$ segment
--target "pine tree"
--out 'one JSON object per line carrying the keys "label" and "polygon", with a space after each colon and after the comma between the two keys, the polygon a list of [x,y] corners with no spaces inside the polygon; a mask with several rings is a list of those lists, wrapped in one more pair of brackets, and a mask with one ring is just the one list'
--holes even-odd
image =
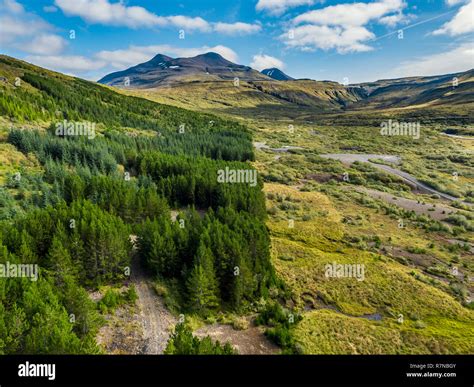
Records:
{"label": "pine tree", "polygon": [[211,250],[202,243],[201,243],[196,254],[193,268],[192,268],[188,278],[187,285],[189,296],[189,304],[192,309],[197,311],[204,312],[211,309],[215,309],[219,304],[218,289],[213,264],[213,258]]}

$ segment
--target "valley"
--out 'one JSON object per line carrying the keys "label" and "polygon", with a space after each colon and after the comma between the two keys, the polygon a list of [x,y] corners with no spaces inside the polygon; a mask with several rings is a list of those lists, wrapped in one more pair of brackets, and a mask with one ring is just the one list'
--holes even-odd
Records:
{"label": "valley", "polygon": [[[264,81],[274,92],[273,96],[266,86],[256,93],[253,84],[235,87],[231,84],[183,83],[172,88],[121,91],[127,94],[139,95],[156,101],[208,112],[239,120],[253,129],[256,152],[255,165],[264,180],[272,243],[272,258],[278,274],[288,285],[292,295],[286,306],[300,311],[304,318],[293,329],[294,346],[299,353],[339,354],[386,353],[472,353],[473,327],[472,298],[474,265],[472,229],[473,212],[472,207],[474,139],[468,136],[450,138],[443,133],[447,123],[459,122],[458,131],[470,134],[472,96],[457,105],[437,100],[427,104],[396,107],[397,80],[392,90],[388,80],[377,84],[391,105],[381,108],[374,93],[374,106],[360,104],[362,99],[337,114],[331,111],[342,107],[330,93],[318,91],[310,108],[300,101],[308,95],[291,98],[276,94],[287,88],[295,91],[290,82],[273,87],[272,82]],[[324,266],[333,262],[356,262],[366,266],[366,280],[360,283],[350,279],[332,280],[324,277]],[[380,123],[390,119],[416,121],[421,124],[421,138],[380,136]],[[425,100],[428,90],[414,79],[408,81],[418,94],[420,88]],[[427,82],[445,83],[447,88],[452,77],[433,77]],[[473,89],[466,84],[461,95],[469,96]],[[462,79],[469,83],[472,77],[469,72]],[[320,90],[335,86],[318,84]],[[374,314],[376,319],[362,318]]]}
{"label": "valley", "polygon": [[[229,342],[238,353],[361,354],[468,354],[474,350],[473,278],[474,184],[472,124],[473,89],[472,70],[457,75],[459,89],[450,86],[453,75],[380,81],[365,85],[351,85],[309,80],[275,80],[246,67],[230,63],[213,54],[182,60],[157,55],[150,63],[104,78],[107,87],[58,74],[6,57],[1,57],[0,74],[10,81],[1,86],[2,135],[0,177],[3,181],[1,215],[7,232],[2,240],[12,257],[31,249],[30,259],[48,269],[51,262],[43,258],[65,249],[78,263],[77,274],[60,271],[65,295],[55,317],[67,319],[66,309],[76,307],[68,300],[74,292],[95,291],[101,295],[94,301],[75,313],[91,323],[86,335],[76,326],[63,325],[71,340],[89,342],[86,352],[133,353],[163,353],[182,313],[186,325],[210,352],[209,341]],[[61,119],[97,121],[95,140],[56,138],[50,129],[58,111]],[[258,171],[256,187],[215,183],[213,174],[226,168]],[[380,124],[390,119],[421,124],[420,137],[380,135]],[[47,219],[45,228],[57,237],[38,237],[20,221],[35,208]],[[79,234],[59,231],[71,217],[84,217],[84,205],[102,221],[90,229],[82,223]],[[325,276],[327,265],[362,265],[365,269],[364,279]],[[106,223],[117,224],[113,248],[119,258],[113,259],[102,246]],[[132,262],[133,247],[123,242],[133,232],[139,240],[137,252],[144,269]],[[11,81],[17,76],[25,82],[24,88],[16,89]],[[27,305],[21,289],[16,290],[19,305]],[[121,274],[125,267],[132,267],[131,279]],[[85,252],[78,252],[72,243],[84,244]],[[22,176],[21,185],[13,179],[19,170]],[[444,134],[448,124],[454,134]],[[185,67],[180,76],[175,66]]]}

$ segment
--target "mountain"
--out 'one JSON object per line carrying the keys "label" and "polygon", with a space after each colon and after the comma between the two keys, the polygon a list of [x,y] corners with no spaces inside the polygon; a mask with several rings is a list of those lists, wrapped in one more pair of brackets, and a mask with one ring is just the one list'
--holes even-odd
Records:
{"label": "mountain", "polygon": [[461,104],[474,101],[474,68],[465,72],[443,75],[423,77],[411,77],[378,81],[356,85],[364,90],[367,94],[367,98],[356,102],[351,107],[357,109],[380,109],[396,107],[399,108],[410,107],[454,104]]}
{"label": "mountain", "polygon": [[[336,114],[345,113],[349,114],[372,113],[371,123],[377,122],[376,112],[384,111],[391,112],[397,110],[409,117],[411,111],[419,109],[444,109],[443,118],[451,117],[455,108],[458,119],[464,122],[472,115],[470,106],[474,104],[474,70],[459,73],[435,76],[388,79],[345,86],[337,82],[306,79],[295,80],[276,68],[265,69],[260,73],[247,66],[232,63],[216,53],[208,53],[191,58],[172,58],[162,55],[158,55],[149,61],[120,72],[110,74],[103,78],[99,82],[125,90],[129,94],[147,98],[159,102],[178,106],[194,110],[205,110],[211,112],[226,112],[231,115],[260,116],[272,117],[276,114],[284,116],[288,119],[303,118],[309,121],[322,120],[321,113]],[[237,77],[240,81],[240,87],[235,87],[233,80]],[[124,84],[127,77],[130,81],[129,85]],[[429,112],[428,117],[435,117]],[[336,119],[347,119],[341,116]]]}
{"label": "mountain", "polygon": [[[181,82],[212,81],[232,81],[237,78],[242,81],[271,80],[272,79],[247,66],[239,65],[227,60],[217,53],[211,52],[190,58],[173,58],[160,54],[156,56],[149,61],[119,72],[112,73],[102,78],[98,82],[106,85],[118,87],[128,87],[132,89],[143,89],[167,86]],[[129,84],[125,81],[129,80]]]}
{"label": "mountain", "polygon": [[261,71],[261,73],[272,78],[273,79],[280,81],[286,81],[293,80],[295,79],[291,77],[286,74],[279,69],[277,68],[268,68],[270,69],[265,69]]}

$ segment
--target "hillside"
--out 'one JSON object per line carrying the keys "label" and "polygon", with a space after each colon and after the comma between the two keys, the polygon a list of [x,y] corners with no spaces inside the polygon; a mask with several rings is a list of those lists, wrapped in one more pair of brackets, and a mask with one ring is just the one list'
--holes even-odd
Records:
{"label": "hillside", "polygon": [[[472,298],[474,292],[473,225],[474,176],[472,172],[472,140],[441,135],[444,126],[424,121],[421,139],[381,136],[379,127],[370,124],[382,119],[379,110],[336,113],[365,97],[360,88],[344,87],[334,82],[296,81],[244,81],[236,88],[231,81],[187,83],[176,87],[132,91],[148,98],[162,98],[171,103],[220,113],[214,114],[194,112],[119,93],[112,88],[55,73],[6,56],[0,56],[0,76],[7,79],[0,84],[0,182],[0,261],[37,263],[42,270],[38,281],[20,285],[1,279],[0,352],[10,354],[33,353],[96,353],[113,350],[112,340],[125,353],[149,353],[162,350],[169,333],[167,322],[175,322],[181,313],[195,330],[230,332],[225,338],[242,342],[256,340],[271,352],[270,339],[285,353],[326,354],[420,354],[473,353],[474,316]],[[95,137],[58,135],[56,128],[63,121],[96,123]],[[248,171],[256,177],[255,184],[221,184],[216,177],[224,169]],[[363,278],[327,277],[327,265],[337,264],[363,266]],[[423,193],[389,170],[398,170],[457,200],[448,201],[437,195]],[[312,124],[300,118],[319,111],[328,111],[327,116],[349,124]],[[149,348],[145,339],[153,339],[153,328],[162,330]],[[450,130],[464,130],[463,125],[451,120]],[[260,115],[248,117],[246,109],[260,109]],[[139,264],[139,269],[130,278],[126,270]],[[230,111],[241,123],[224,118]],[[128,344],[129,332],[133,332],[134,347]],[[428,110],[418,109],[422,117],[432,115]],[[288,121],[291,114],[299,114],[299,121]],[[73,324],[67,322],[71,312],[76,318]]]}
{"label": "hillside", "polygon": [[[127,94],[143,96],[156,101],[176,105],[195,110],[205,110],[228,114],[233,116],[268,117],[276,116],[308,121],[324,120],[334,121],[332,114],[339,114],[338,120],[349,121],[355,118],[361,112],[376,116],[382,111],[391,114],[417,116],[410,113],[418,109],[439,111],[440,114],[426,114],[427,117],[439,116],[448,118],[454,116],[466,123],[465,115],[472,116],[471,109],[462,109],[474,104],[474,93],[473,70],[460,73],[438,76],[405,78],[350,85],[342,85],[336,82],[308,80],[295,80],[277,69],[267,69],[259,73],[249,67],[231,63],[215,53],[208,53],[192,58],[181,58],[173,59],[159,54],[150,61],[120,72],[109,74],[98,82],[117,87]],[[239,78],[239,82],[234,84],[235,77]],[[131,81],[125,85],[125,79]],[[455,77],[457,84],[453,84]]]}
{"label": "hillside", "polygon": [[474,101],[474,69],[465,72],[438,76],[424,77],[416,77],[387,80],[382,80],[375,82],[357,85],[364,89],[368,97],[351,105],[351,108],[358,109],[383,109],[393,107],[415,107],[419,105],[426,107],[440,105],[455,105],[467,103]]}
{"label": "hillside", "polygon": [[[159,320],[146,313],[150,306],[150,295],[156,296],[156,306],[165,303],[156,293],[158,288],[171,294],[166,300],[171,303],[169,314],[185,313],[197,319],[220,314],[247,313],[255,302],[278,290],[270,255],[268,230],[265,225],[266,212],[261,180],[250,162],[255,158],[250,133],[243,125],[211,115],[197,113],[119,94],[107,87],[46,70],[6,56],[0,56],[0,76],[6,78],[0,85],[0,182],[0,263],[4,265],[21,263],[36,266],[37,280],[0,278],[0,354],[52,354],[101,353],[107,350],[96,337],[102,328],[114,329],[108,323],[118,309],[128,308],[127,316],[119,322],[125,325],[129,316],[143,315],[143,322],[132,328],[138,344],[124,348],[127,353],[141,353],[150,336],[149,326]],[[244,171],[247,178],[239,184],[230,179],[220,179],[222,171]],[[153,346],[150,351],[163,351],[169,332],[165,330],[160,345]],[[211,351],[214,345],[206,339],[207,346],[201,351]],[[236,266],[241,274],[235,275]]]}
{"label": "hillside", "polygon": [[[473,140],[450,138],[440,133],[449,125],[450,133],[468,133],[470,124],[474,121],[469,73],[458,74],[461,86],[433,105],[406,105],[403,98],[433,98],[448,85],[452,75],[377,82],[370,85],[352,85],[345,87],[335,82],[297,81],[260,81],[244,82],[238,87],[223,83],[202,82],[178,84],[174,87],[129,91],[150,99],[234,117],[254,128],[256,143],[256,165],[264,180],[272,244],[272,259],[278,274],[288,286],[293,296],[283,304],[289,310],[296,307],[302,318],[301,322],[289,328],[291,338],[287,338],[285,350],[314,354],[421,353],[472,353],[472,296],[474,289],[471,281],[473,270],[472,207],[474,184],[471,157]],[[422,122],[422,138],[418,140],[405,137],[393,138],[380,135],[380,121],[395,119]],[[324,276],[325,266],[335,262],[346,264],[357,262],[366,268],[366,278],[360,282],[346,278],[330,280]],[[394,174],[387,173],[382,167],[395,168],[458,200],[449,203],[437,195],[429,195],[418,191]],[[344,162],[344,156],[367,156],[368,162]],[[277,324],[268,329],[270,335],[280,333],[284,328]],[[322,157],[329,153],[340,156],[341,160]],[[381,96],[386,99],[384,108],[378,107]],[[399,165],[384,160],[399,159]]]}
{"label": "hillside", "polygon": [[[243,129],[231,121],[224,121],[214,116],[203,114],[198,114],[185,110],[152,102],[142,98],[136,98],[126,97],[110,89],[97,84],[50,71],[0,54],[0,74],[7,80],[0,83],[1,93],[0,98],[0,115],[22,122],[41,122],[45,123],[64,119],[77,120],[91,120],[106,127],[145,129],[156,131],[177,131],[181,125],[209,130],[215,130],[221,123],[228,127]],[[210,120],[215,120],[216,126],[209,129]],[[15,78],[21,79],[19,85],[15,86]],[[80,104],[80,109],[75,108]]]}

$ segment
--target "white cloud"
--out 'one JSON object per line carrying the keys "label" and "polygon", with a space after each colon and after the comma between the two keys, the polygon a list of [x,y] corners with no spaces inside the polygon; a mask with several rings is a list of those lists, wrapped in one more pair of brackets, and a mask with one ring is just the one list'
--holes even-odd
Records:
{"label": "white cloud", "polygon": [[447,5],[450,6],[458,5],[459,4],[464,3],[467,1],[465,0],[446,0]]}
{"label": "white cloud", "polygon": [[22,46],[22,50],[26,52],[34,54],[47,55],[52,55],[57,54],[63,51],[66,46],[66,41],[62,38],[56,35],[52,34],[41,34],[33,39],[32,41]]}
{"label": "white cloud", "polygon": [[[474,31],[474,0],[470,0],[468,3],[462,6],[452,20],[446,23],[439,29],[433,32],[433,35],[442,35],[446,34],[450,36],[456,36],[472,32]],[[459,1],[455,2],[451,0],[452,4],[449,5],[459,4]]]}
{"label": "white cloud", "polygon": [[251,24],[239,22],[235,23],[225,23],[219,22],[214,24],[214,31],[226,35],[247,35],[257,33],[261,31],[261,26],[258,24]]}
{"label": "white cloud", "polygon": [[399,12],[403,9],[405,5],[403,0],[379,0],[379,1],[368,3],[354,3],[340,4],[326,7],[321,9],[310,11],[298,16],[294,20],[296,24],[307,22],[313,24],[323,25],[356,26],[366,25],[369,21],[376,20],[392,12]]}
{"label": "white cloud", "polygon": [[390,75],[391,77],[424,76],[446,74],[465,71],[474,67],[473,63],[474,57],[474,43],[464,43],[457,47],[448,51],[433,55],[416,58],[410,61],[406,61],[400,64]]}
{"label": "white cloud", "polygon": [[365,25],[374,22],[392,27],[407,20],[407,16],[403,15],[403,10],[406,6],[404,0],[379,0],[374,2],[366,3],[361,2],[340,4],[306,12],[293,19],[293,28],[286,34],[280,36],[288,47],[295,48],[305,51],[313,51],[317,49],[328,50],[333,49],[342,54],[352,52],[360,52],[369,51],[373,49],[367,43],[376,37]]}
{"label": "white cloud", "polygon": [[51,33],[55,28],[36,15],[25,11],[20,4],[13,0],[0,0],[0,24],[1,28],[0,43],[6,47],[16,49],[27,53],[53,55],[61,51],[67,44],[66,40],[58,35]]}
{"label": "white cloud", "polygon": [[256,11],[265,11],[273,15],[280,15],[284,13],[287,9],[304,5],[313,5],[317,0],[259,0],[256,6]]}
{"label": "white cloud", "polygon": [[163,26],[173,26],[187,30],[197,30],[203,32],[210,32],[212,29],[209,23],[203,19],[199,17],[192,18],[190,17],[178,15],[179,16],[174,16],[162,17],[162,19],[166,21],[163,23],[158,23],[158,25]]}
{"label": "white cloud", "polygon": [[216,32],[228,35],[246,35],[255,33],[261,30],[260,25],[239,22],[235,23],[210,23],[200,17],[190,17],[182,15],[164,16],[157,15],[140,6],[127,6],[122,1],[113,3],[108,0],[55,0],[55,4],[67,15],[72,16],[79,16],[87,22],[93,24],[100,24],[114,26],[123,26],[131,28],[170,27],[174,27],[182,29],[186,31]]}
{"label": "white cloud", "polygon": [[14,0],[4,0],[3,2],[3,6],[6,11],[15,14],[20,14],[24,12],[24,9],[22,5],[16,1]]}
{"label": "white cloud", "polygon": [[111,3],[107,0],[55,0],[55,5],[61,9],[66,15],[73,16],[78,16],[91,23],[120,26],[127,26],[132,28],[136,28],[142,26],[147,27],[167,23],[163,19],[152,13],[148,12],[145,8],[136,6],[126,7],[123,2],[115,3]]}
{"label": "white cloud", "polygon": [[172,26],[189,30],[198,30],[204,32],[211,30],[210,24],[200,17],[194,18],[180,15],[163,17],[150,12],[144,8],[139,6],[127,6],[122,2],[111,3],[109,0],[55,0],[55,4],[68,16],[78,16],[90,23],[117,26],[124,26],[132,28],[161,26],[160,27]]}
{"label": "white cloud", "polygon": [[121,69],[147,61],[159,53],[174,57],[192,57],[209,52],[214,52],[218,53],[227,59],[233,62],[238,62],[238,56],[235,51],[225,46],[220,45],[212,47],[206,46],[191,48],[185,48],[168,45],[153,45],[149,46],[131,46],[127,49],[108,51],[101,51],[96,54],[95,58],[117,69]]}
{"label": "white cloud", "polygon": [[379,19],[379,22],[390,27],[393,27],[402,22],[406,21],[407,19],[405,15],[402,15],[404,14],[400,12],[393,15],[391,15],[385,16]]}
{"label": "white cloud", "polygon": [[268,55],[260,54],[261,55],[257,55],[253,56],[253,60],[250,66],[255,69],[259,71],[261,71],[265,69],[273,68],[277,68],[281,70],[285,69],[285,64],[280,60],[274,57]]}
{"label": "white cloud", "polygon": [[91,60],[82,56],[52,55],[46,56],[27,56],[25,60],[34,64],[57,71],[66,72],[75,71],[83,72],[97,70],[103,68],[107,63],[100,61]]}
{"label": "white cloud", "polygon": [[313,51],[317,49],[327,50],[334,49],[343,54],[351,52],[363,52],[372,50],[373,48],[361,42],[372,39],[376,36],[364,27],[354,27],[347,29],[337,26],[304,25],[293,30],[294,38],[290,39],[285,42],[288,47],[300,49],[304,51]]}

